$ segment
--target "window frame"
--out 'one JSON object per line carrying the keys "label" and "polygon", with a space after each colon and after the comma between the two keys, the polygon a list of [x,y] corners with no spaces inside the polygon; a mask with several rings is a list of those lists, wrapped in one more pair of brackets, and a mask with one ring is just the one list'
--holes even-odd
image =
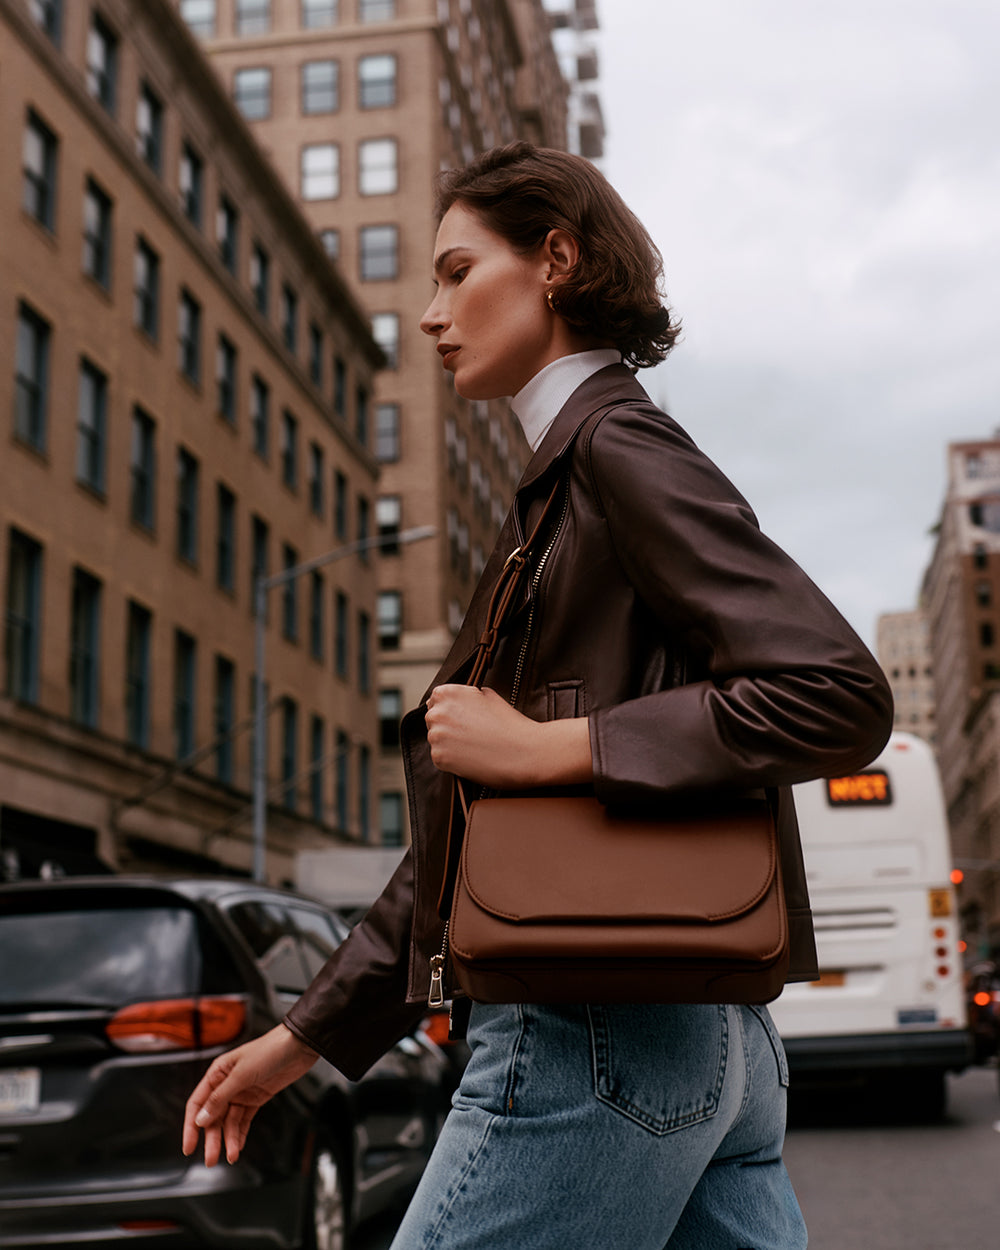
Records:
{"label": "window frame", "polygon": [[[49,393],[49,377],[52,335],[52,325],[26,301],[20,300],[18,304],[17,336],[15,350],[15,387],[13,419],[13,434],[20,443],[43,455],[47,450]],[[27,363],[23,357],[30,351],[30,373],[23,371]]]}
{"label": "window frame", "polygon": [[[107,445],[109,381],[108,375],[87,357],[82,356],[79,363],[78,382],[76,464],[76,482],[104,498],[106,490]],[[89,395],[91,402],[85,403]]]}

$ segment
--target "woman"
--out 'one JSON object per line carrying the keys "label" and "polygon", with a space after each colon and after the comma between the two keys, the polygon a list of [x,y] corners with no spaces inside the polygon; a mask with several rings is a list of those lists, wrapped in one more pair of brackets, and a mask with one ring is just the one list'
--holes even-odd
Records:
{"label": "woman", "polygon": [[[699,790],[769,788],[777,810],[792,941],[791,980],[816,976],[811,922],[789,785],[862,767],[880,751],[891,726],[891,698],[879,668],[847,624],[796,565],[762,535],[746,502],[673,421],[654,406],[627,368],[663,360],[677,333],[658,293],[661,257],[641,225],[599,173],[582,158],[517,143],[494,151],[440,180],[433,300],[422,320],[460,394],[470,400],[509,396],[534,452],[454,646],[421,706],[402,722],[413,846],[379,900],[277,1029],[215,1061],[188,1104],[183,1148],[190,1154],[203,1127],[207,1162],[238,1156],[255,1108],[323,1055],[350,1077],[359,1077],[423,1012],[444,926],[438,910],[452,774],[498,791],[590,785],[601,801],[650,799]],[[604,1245],[630,1250],[793,1250],[806,1244],[804,1225],[781,1159],[787,1066],[766,1008],[738,1006],[473,1006],[469,1026],[471,1059],[426,1173],[394,1243],[395,1250],[577,1250]],[[524,612],[501,642],[483,690],[464,685],[492,586],[508,553],[529,533],[559,478],[567,491],[528,623]],[[360,1011],[371,1028],[362,1038],[355,1023]]]}

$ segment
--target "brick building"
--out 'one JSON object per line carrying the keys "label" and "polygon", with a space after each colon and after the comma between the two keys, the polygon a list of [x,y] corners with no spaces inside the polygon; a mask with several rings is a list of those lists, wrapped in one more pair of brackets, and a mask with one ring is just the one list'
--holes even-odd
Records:
{"label": "brick building", "polygon": [[[7,875],[93,866],[249,870],[254,578],[356,542],[376,526],[375,371],[384,361],[361,309],[168,0],[0,0],[0,270],[2,489],[0,493],[0,583],[5,597],[3,686],[0,698],[0,863]],[[348,556],[272,592],[266,634],[269,722],[269,878],[291,879],[297,849],[368,837],[376,826],[377,686],[375,671],[376,559],[366,553]]]}

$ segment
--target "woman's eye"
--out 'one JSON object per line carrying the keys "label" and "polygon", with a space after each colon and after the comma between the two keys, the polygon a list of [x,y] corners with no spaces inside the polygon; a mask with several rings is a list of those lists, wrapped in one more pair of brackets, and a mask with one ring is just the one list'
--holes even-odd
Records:
{"label": "woman's eye", "polygon": [[460,268],[452,272],[452,279],[456,284],[462,282],[468,271],[467,268]]}

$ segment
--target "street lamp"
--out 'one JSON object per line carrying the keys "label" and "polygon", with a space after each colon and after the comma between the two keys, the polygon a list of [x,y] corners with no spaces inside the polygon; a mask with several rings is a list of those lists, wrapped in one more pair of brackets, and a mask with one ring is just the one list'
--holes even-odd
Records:
{"label": "street lamp", "polygon": [[265,882],[267,780],[266,776],[267,758],[266,744],[267,712],[265,690],[265,611],[268,591],[327,564],[370,548],[386,545],[404,545],[434,536],[435,527],[421,526],[391,534],[377,535],[348,544],[269,576],[258,576],[255,582],[254,596],[255,608],[255,706],[254,711],[255,733],[253,767],[253,879],[257,882]]}

